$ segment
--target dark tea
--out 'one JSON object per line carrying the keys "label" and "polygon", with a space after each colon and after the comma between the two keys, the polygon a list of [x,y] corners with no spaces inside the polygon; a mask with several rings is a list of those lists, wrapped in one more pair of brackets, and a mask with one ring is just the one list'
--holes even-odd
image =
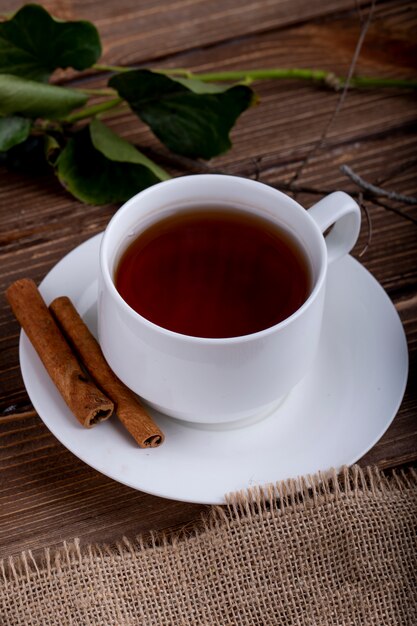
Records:
{"label": "dark tea", "polygon": [[116,287],[123,299],[137,312],[150,321],[166,329],[191,336],[210,338],[223,338],[247,335],[270,327],[289,317],[305,302],[311,289],[310,267],[304,251],[292,236],[268,220],[242,211],[216,208],[208,208],[181,212],[158,221],[138,236],[123,254],[116,270],[115,279]]}

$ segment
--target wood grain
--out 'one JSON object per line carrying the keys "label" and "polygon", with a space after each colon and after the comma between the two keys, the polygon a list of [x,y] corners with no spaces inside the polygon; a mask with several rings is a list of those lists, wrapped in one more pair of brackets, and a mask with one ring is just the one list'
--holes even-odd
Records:
{"label": "wood grain", "polygon": [[[62,256],[90,237],[104,229],[117,206],[85,207],[66,193],[52,176],[25,176],[0,169],[0,557],[27,549],[36,549],[78,536],[84,541],[110,541],[148,531],[174,527],[197,520],[206,507],[165,500],[130,489],[103,476],[76,458],[53,437],[33,410],[20,375],[18,355],[19,329],[2,294],[11,281],[26,275],[39,282]],[[64,0],[51,4],[62,17],[95,19],[103,36],[106,61],[113,63],[138,63],[156,60],[163,67],[187,67],[198,72],[248,67],[321,67],[345,76],[359,31],[359,21],[352,2],[249,2],[244,6],[234,1],[204,3],[198,0],[179,1],[167,6],[154,0],[134,4],[131,0],[74,2]],[[417,146],[416,96],[410,92],[366,90],[349,93],[344,106],[324,144],[304,170],[297,199],[307,207],[328,192],[339,188],[357,194],[358,188],[339,171],[345,162],[367,180],[408,195],[417,195],[415,154]],[[285,184],[314,146],[333,111],[339,95],[315,86],[300,83],[267,81],[256,86],[262,103],[245,114],[233,132],[234,148],[227,154],[210,162],[209,167],[232,174],[255,177],[271,185]],[[369,200],[364,201],[372,222],[372,239],[360,260],[381,283],[395,303],[406,332],[410,354],[410,381],[401,407],[389,430],[359,463],[390,467],[417,460],[417,393],[415,384],[417,365],[417,226]],[[357,73],[412,78],[416,67],[416,43],[413,35],[417,20],[416,5],[405,2],[380,2],[358,63]],[[113,129],[153,154],[157,153],[172,174],[179,175],[205,166],[173,159],[135,117],[128,112],[107,122]],[[358,258],[369,237],[365,220],[354,254]],[[87,76],[82,80],[92,86],[103,84],[103,77]],[[0,1],[0,11],[14,10],[21,3]],[[417,209],[388,203],[417,219]]]}
{"label": "wood grain", "polygon": [[[235,38],[272,30],[341,11],[352,10],[353,6],[352,0],[311,0],[307,3],[302,0],[249,0],[245,2],[238,0],[172,0],[168,3],[157,0],[141,0],[140,4],[127,0],[100,2],[93,0],[54,0],[40,3],[57,16],[66,19],[88,19],[93,21],[99,30],[103,43],[103,62],[119,65],[126,65],[159,59],[186,50],[195,50]],[[21,6],[21,2],[14,0],[1,0],[0,5],[1,12],[13,12]]]}

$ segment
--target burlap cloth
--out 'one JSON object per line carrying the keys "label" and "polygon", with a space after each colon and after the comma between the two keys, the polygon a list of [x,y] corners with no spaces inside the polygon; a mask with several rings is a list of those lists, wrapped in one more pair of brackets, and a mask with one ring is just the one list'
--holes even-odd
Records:
{"label": "burlap cloth", "polygon": [[269,625],[402,625],[417,626],[416,561],[417,515],[417,473],[410,469],[385,476],[374,469],[361,470],[355,467],[326,478],[320,476],[288,482],[231,496],[228,507],[215,507],[192,533],[180,533],[170,537],[154,536],[149,539],[124,540],[114,547],[96,545],[81,549],[77,541],[36,558],[29,552],[1,563],[0,623],[7,626],[162,625],[246,626]]}

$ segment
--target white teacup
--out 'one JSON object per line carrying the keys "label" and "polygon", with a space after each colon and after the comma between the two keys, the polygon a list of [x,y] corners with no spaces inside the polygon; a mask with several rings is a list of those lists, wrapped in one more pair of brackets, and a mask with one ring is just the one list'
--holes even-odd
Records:
{"label": "white teacup", "polygon": [[[323,311],[327,270],[328,264],[349,253],[356,241],[360,230],[360,209],[353,199],[343,192],[335,192],[324,198],[307,211],[288,196],[264,184],[244,178],[211,174],[180,177],[157,184],[134,196],[117,212],[108,225],[101,244],[98,307],[98,328],[101,347],[111,368],[124,383],[152,406],[167,415],[194,423],[213,424],[230,423],[250,419],[267,413],[301,380],[311,367],[318,347]],[[307,300],[290,317],[270,328],[245,336],[218,339],[187,336],[160,327],[140,315],[125,302],[115,287],[114,276],[119,259],[134,237],[160,219],[179,211],[209,207],[232,207],[262,216],[276,223],[293,235],[301,245],[311,265],[313,286]],[[325,239],[323,233],[333,225]]]}

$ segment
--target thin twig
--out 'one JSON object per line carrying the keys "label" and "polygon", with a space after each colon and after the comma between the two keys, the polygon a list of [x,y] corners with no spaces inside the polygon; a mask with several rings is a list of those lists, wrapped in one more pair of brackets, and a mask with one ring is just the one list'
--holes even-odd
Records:
{"label": "thin twig", "polygon": [[126,113],[126,112],[130,112],[130,106],[128,102],[122,101],[118,107],[109,109],[97,114],[96,117],[99,119],[109,119],[113,117],[119,116]]}
{"label": "thin twig", "polygon": [[258,156],[251,159],[252,162],[254,166],[254,173],[253,177],[255,181],[259,181],[261,172],[260,165],[262,158],[262,156]]}
{"label": "thin twig", "polygon": [[296,182],[308,164],[316,153],[324,144],[328,133],[343,106],[356,65],[362,46],[373,16],[376,0],[372,0],[366,21],[362,21],[362,25],[360,33],[351,62],[345,83],[341,94],[337,104],[321,135],[303,161],[298,169],[293,176],[290,181],[292,183]]}
{"label": "thin twig", "polygon": [[107,88],[97,89],[93,88],[91,89],[89,88],[75,87],[75,90],[87,95],[96,96],[98,97],[103,96],[116,96],[117,94],[116,90]]}
{"label": "thin twig", "polygon": [[378,178],[374,183],[378,186],[384,183],[388,180],[395,177],[399,174],[401,174],[405,172],[412,167],[417,164],[417,158],[413,158],[394,167],[385,171],[384,175]]}
{"label": "thin twig", "polygon": [[339,169],[354,182],[358,186],[369,194],[378,197],[380,196],[388,198],[395,201],[401,202],[405,204],[413,205],[417,204],[417,198],[401,194],[394,191],[389,191],[375,185],[366,181],[352,170],[349,166],[344,164]]}
{"label": "thin twig", "polygon": [[[157,160],[163,165],[177,168],[181,171],[199,173],[224,174],[231,174],[227,169],[216,169],[202,161],[167,153],[162,153],[154,149],[141,147],[142,151],[150,158]],[[278,180],[273,183],[268,183],[268,185],[281,191],[286,192],[303,193],[311,195],[325,196],[333,192],[335,189],[319,188]],[[353,190],[348,192],[352,197],[357,198],[365,213],[368,225],[369,232],[368,241],[364,249],[359,255],[363,255],[368,248],[371,240],[372,232],[371,220],[368,209],[363,201],[365,193]],[[380,202],[373,196],[368,199],[373,203],[385,208],[410,221],[417,223],[415,219],[398,209],[393,208]],[[262,182],[259,169],[259,160],[255,160],[255,169],[254,173],[255,179]],[[239,174],[242,175],[241,169]]]}
{"label": "thin twig", "polygon": [[355,0],[355,7],[357,14],[359,18],[360,23],[363,23],[364,19],[363,12],[362,14],[362,9],[360,5],[360,1],[359,0]]}
{"label": "thin twig", "polygon": [[[148,147],[138,146],[138,148],[150,158],[157,161],[166,167],[170,167],[178,169],[181,171],[197,173],[223,174],[230,175],[231,171],[227,167],[224,169],[214,168],[205,162],[200,160],[181,156],[170,153],[163,153],[158,150]],[[282,191],[291,191],[297,193],[304,193],[314,195],[327,195],[333,192],[335,189],[322,189],[306,185],[302,185],[282,180],[278,180],[273,183],[266,183],[270,186]],[[239,169],[239,175],[248,175],[244,172],[248,170],[255,180],[261,180],[261,170],[259,166],[262,157],[258,157],[250,160],[250,169],[243,164]],[[351,196],[358,197],[360,192],[351,192]]]}
{"label": "thin twig", "polygon": [[[317,195],[324,196],[333,193],[336,189],[325,189],[313,187],[306,185],[302,185],[297,183],[293,183],[284,181],[278,181],[274,183],[266,183],[270,186],[279,190],[283,191],[297,193],[295,194],[301,193],[313,195]],[[360,192],[350,194],[350,195],[358,197]]]}
{"label": "thin twig", "polygon": [[391,206],[382,201],[378,198],[372,198],[371,200],[373,204],[375,204],[380,207],[392,212],[401,217],[408,220],[417,225],[417,219],[406,213],[400,209]]}
{"label": "thin twig", "polygon": [[[326,70],[294,67],[295,68],[266,68],[219,71],[200,73],[195,73],[185,68],[149,68],[152,72],[174,78],[183,78],[205,82],[230,82],[250,85],[254,82],[264,80],[300,80],[324,85],[337,91],[342,89],[346,82],[346,79]],[[349,78],[351,87],[364,88],[374,87],[385,88],[417,89],[417,81],[413,79],[398,79],[386,77],[358,76]],[[117,73],[143,69],[145,68],[134,66],[127,67],[119,66],[96,65],[92,68],[100,71]]]}
{"label": "thin twig", "polygon": [[417,81],[412,79],[396,79],[384,77],[359,76],[355,77],[350,76],[346,79],[326,70],[303,68],[261,68],[259,69],[251,69],[207,72],[209,73],[196,73],[183,69],[153,69],[154,72],[171,77],[179,77],[206,82],[230,82],[250,85],[254,82],[262,80],[298,80],[311,82],[324,85],[339,92],[345,85],[348,79],[350,87],[365,88],[371,87],[417,89]]}
{"label": "thin twig", "polygon": [[371,218],[370,213],[366,204],[364,201],[363,192],[359,192],[358,203],[361,208],[365,214],[367,223],[368,231],[367,241],[366,241],[365,245],[358,255],[359,258],[363,256],[367,251],[371,243],[373,231],[372,226],[372,222]]}
{"label": "thin twig", "polygon": [[78,121],[92,117],[94,117],[100,113],[119,106],[124,104],[122,99],[118,97],[89,107],[86,107],[67,116],[62,121],[70,123],[74,123]]}

